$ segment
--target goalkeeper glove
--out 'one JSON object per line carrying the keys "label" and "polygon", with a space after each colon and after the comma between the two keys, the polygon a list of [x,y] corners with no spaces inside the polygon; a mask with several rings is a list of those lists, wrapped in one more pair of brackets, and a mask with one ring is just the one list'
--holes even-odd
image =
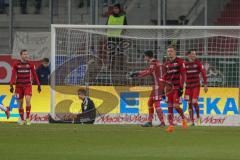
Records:
{"label": "goalkeeper glove", "polygon": [[178,95],[180,98],[183,94],[183,90],[184,89],[180,88],[178,90]]}
{"label": "goalkeeper glove", "polygon": [[38,90],[39,94],[41,91],[41,87],[42,86],[38,85]]}
{"label": "goalkeeper glove", "polygon": [[13,85],[10,85],[10,92],[13,93],[14,91]]}
{"label": "goalkeeper glove", "polygon": [[128,77],[131,78],[137,77],[138,76],[138,72],[130,72],[129,74],[128,72]]}

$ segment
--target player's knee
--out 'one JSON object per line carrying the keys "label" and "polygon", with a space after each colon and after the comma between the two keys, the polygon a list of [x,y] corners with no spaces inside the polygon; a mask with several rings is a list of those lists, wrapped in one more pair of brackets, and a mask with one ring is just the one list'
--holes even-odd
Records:
{"label": "player's knee", "polygon": [[194,107],[198,107],[198,103],[196,102],[194,103],[193,104]]}
{"label": "player's knee", "polygon": [[192,99],[192,103],[194,106],[198,106],[198,102],[197,99]]}
{"label": "player's knee", "polygon": [[179,104],[175,103],[173,105],[174,108],[179,108]]}
{"label": "player's knee", "polygon": [[148,106],[149,111],[150,110],[154,110],[154,107],[152,106]]}
{"label": "player's knee", "polygon": [[153,108],[153,102],[152,101],[148,101],[148,106],[149,108]]}
{"label": "player's knee", "polygon": [[26,100],[26,104],[27,106],[31,105],[31,101],[30,100]]}
{"label": "player's knee", "polygon": [[19,109],[23,108],[23,104],[19,104],[18,108],[19,106]]}

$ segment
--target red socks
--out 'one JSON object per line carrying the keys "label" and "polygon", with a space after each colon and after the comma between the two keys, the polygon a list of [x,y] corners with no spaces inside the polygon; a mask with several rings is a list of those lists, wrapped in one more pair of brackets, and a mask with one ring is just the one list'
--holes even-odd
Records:
{"label": "red socks", "polygon": [[156,101],[155,103],[155,107],[156,111],[159,121],[163,124],[165,124],[164,119],[163,112],[160,106],[160,101]]}
{"label": "red socks", "polygon": [[19,108],[19,114],[22,121],[24,120],[24,109],[23,108]]}
{"label": "red socks", "polygon": [[198,118],[200,118],[200,113],[198,103],[194,103],[193,105],[195,109],[197,117]]}
{"label": "red socks", "polygon": [[29,119],[31,110],[31,106],[26,106],[26,118]]}
{"label": "red socks", "polygon": [[178,106],[179,107],[175,107],[176,110],[182,118],[183,119],[185,119],[185,117],[182,109]]}
{"label": "red socks", "polygon": [[194,121],[194,113],[193,108],[191,103],[189,103],[189,108],[188,109],[190,118],[193,123]]}
{"label": "red socks", "polygon": [[165,124],[164,119],[163,113],[161,108],[159,107],[157,108],[156,109],[157,115],[161,123]]}
{"label": "red socks", "polygon": [[148,109],[149,113],[148,120],[150,122],[152,122],[153,119],[154,109],[153,107],[149,107]]}
{"label": "red socks", "polygon": [[173,106],[170,104],[168,104],[168,117],[169,125],[173,125],[173,117],[174,115],[173,110]]}

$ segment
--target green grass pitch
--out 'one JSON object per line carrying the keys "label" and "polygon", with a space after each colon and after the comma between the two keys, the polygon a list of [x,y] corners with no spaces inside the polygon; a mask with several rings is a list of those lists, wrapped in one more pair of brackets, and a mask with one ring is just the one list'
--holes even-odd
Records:
{"label": "green grass pitch", "polygon": [[84,160],[167,160],[240,160],[240,127],[191,127],[187,129],[176,128],[175,132],[171,134],[166,133],[164,129],[155,127],[151,128],[143,128],[133,125],[92,125],[50,124],[34,124],[30,126],[19,126],[16,124],[0,124],[0,159],[3,160]]}

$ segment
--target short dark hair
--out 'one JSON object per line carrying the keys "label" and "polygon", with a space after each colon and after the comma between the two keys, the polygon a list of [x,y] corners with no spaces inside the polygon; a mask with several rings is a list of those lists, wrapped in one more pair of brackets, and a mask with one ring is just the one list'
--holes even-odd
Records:
{"label": "short dark hair", "polygon": [[22,49],[20,52],[20,55],[22,55],[22,53],[28,51],[26,49]]}
{"label": "short dark hair", "polygon": [[191,52],[195,51],[196,53],[196,49],[192,49],[188,50],[187,54],[191,54]]}
{"label": "short dark hair", "polygon": [[153,51],[149,50],[148,50],[144,52],[144,55],[147,57],[153,58],[154,54],[153,56]]}
{"label": "short dark hair", "polygon": [[176,47],[174,45],[170,45],[167,47],[167,49],[171,48],[175,50],[176,52]]}
{"label": "short dark hair", "polygon": [[87,95],[87,93],[86,89],[82,88],[79,88],[78,90],[78,94],[81,93],[79,94]]}
{"label": "short dark hair", "polygon": [[120,3],[117,3],[113,5],[113,7],[118,8],[120,11],[121,7]]}
{"label": "short dark hair", "polygon": [[41,61],[49,63],[49,58],[43,58],[43,60]]}

